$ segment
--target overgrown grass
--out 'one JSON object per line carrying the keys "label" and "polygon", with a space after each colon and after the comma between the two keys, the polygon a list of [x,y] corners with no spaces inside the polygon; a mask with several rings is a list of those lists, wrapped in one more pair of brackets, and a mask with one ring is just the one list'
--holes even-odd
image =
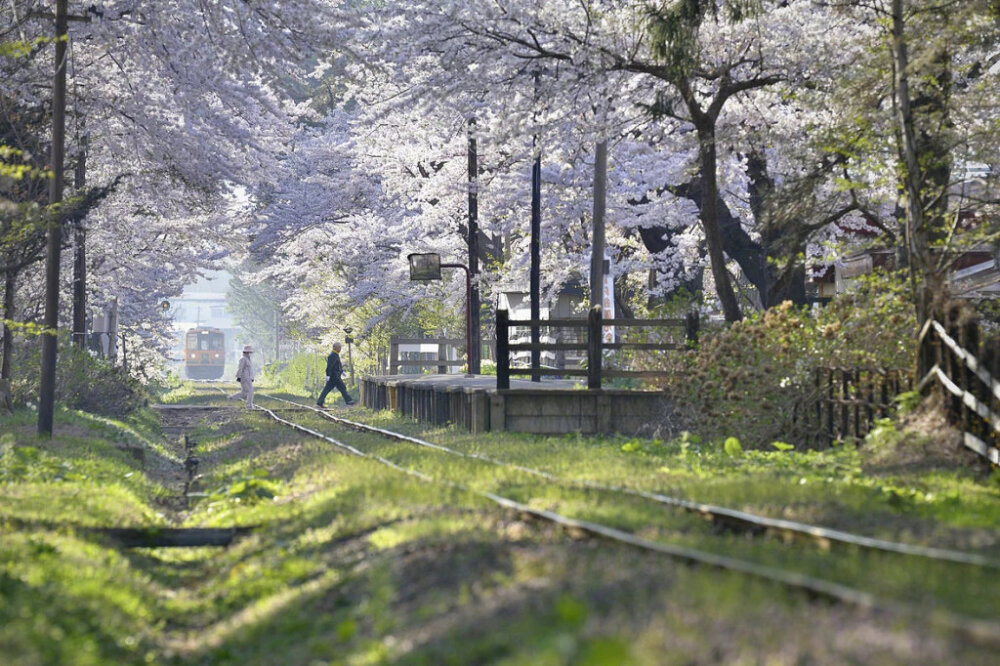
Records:
{"label": "overgrown grass", "polygon": [[[996,491],[972,475],[937,470],[937,474],[876,479],[861,473],[862,453],[845,448],[824,452],[748,452],[736,459],[716,448],[699,449],[664,443],[638,452],[632,439],[613,447],[595,438],[536,438],[506,435],[472,436],[447,428],[422,433],[437,443],[556,473],[563,477],[636,487],[771,515],[851,528],[867,534],[935,545],[949,545],[994,556],[999,536],[1000,500]],[[351,437],[354,445],[431,476],[503,495],[538,508],[608,524],[652,538],[793,570],[918,604],[930,600],[961,612],[987,617],[1000,616],[1000,603],[989,593],[996,571],[910,558],[901,567],[899,555],[857,552],[843,548],[832,554],[810,543],[788,546],[779,540],[751,539],[714,530],[697,515],[617,494],[550,484],[515,469],[499,467],[369,435]],[[321,416],[303,416],[297,419],[315,429],[325,429]],[[403,422],[380,414],[371,418],[385,427],[401,427]]]}
{"label": "overgrown grass", "polygon": [[[415,664],[591,664],[877,662],[991,663],[992,649],[966,645],[918,620],[823,604],[779,586],[586,539],[573,540],[545,524],[533,523],[453,486],[427,483],[274,424],[261,413],[237,409],[210,415],[190,431],[199,461],[198,495],[187,510],[162,501],[179,490],[178,467],[156,449],[180,458],[179,443],[156,434],[148,414],[118,425],[60,412],[53,442],[35,440],[29,413],[2,424],[9,448],[36,447],[45,460],[68,463],[83,474],[34,480],[18,471],[0,481],[0,649],[8,663]],[[803,510],[822,499],[832,513],[856,501],[861,515],[866,487],[874,506],[883,501],[865,483],[860,454],[845,449],[813,454],[750,452],[736,459],[706,445],[572,437],[472,436],[450,428],[426,428],[395,417],[353,410],[350,416],[418,434],[441,443],[580,478],[674,491],[718,502],[742,497],[747,508],[788,503]],[[357,437],[315,417],[294,417],[427,474],[508,495],[527,503],[621,526],[641,534],[866,585],[895,598],[992,617],[998,612],[991,575],[912,567],[891,559],[719,533],[695,516],[604,493],[548,484],[530,475],[367,436]],[[25,492],[71,491],[79,503],[59,502],[38,511],[49,522],[85,523],[82,514],[97,510],[100,521],[256,526],[253,533],[227,548],[119,550],[99,539],[54,526],[26,523],[17,497]],[[988,534],[997,499],[983,479],[941,478],[927,488],[952,484],[963,493],[948,527],[963,535],[968,525]],[[944,516],[886,502],[879,512],[936,525]],[[185,402],[224,405],[220,394],[191,392]],[[948,585],[967,592],[977,586],[980,600],[961,605]],[[980,517],[964,502],[967,490],[981,488]],[[117,486],[132,500],[102,499],[103,488]],[[126,449],[150,443],[143,462]]]}

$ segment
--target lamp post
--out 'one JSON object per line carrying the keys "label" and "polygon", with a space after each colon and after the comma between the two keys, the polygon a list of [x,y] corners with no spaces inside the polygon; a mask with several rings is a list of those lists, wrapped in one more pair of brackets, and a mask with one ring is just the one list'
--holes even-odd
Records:
{"label": "lamp post", "polygon": [[353,329],[349,326],[343,328],[345,335],[345,342],[348,347],[348,363],[352,386],[356,385],[351,348],[353,340],[351,336]]}
{"label": "lamp post", "polygon": [[471,311],[470,307],[471,297],[471,279],[469,270],[464,264],[450,263],[441,263],[439,253],[410,253],[408,257],[411,281],[418,281],[441,280],[441,268],[456,268],[464,271],[466,280],[466,332],[467,374],[472,375],[472,358],[473,354],[472,341]]}

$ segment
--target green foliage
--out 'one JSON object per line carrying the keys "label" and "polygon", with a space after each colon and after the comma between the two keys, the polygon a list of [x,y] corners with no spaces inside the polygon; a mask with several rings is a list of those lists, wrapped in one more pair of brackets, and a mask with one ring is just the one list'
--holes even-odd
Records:
{"label": "green foliage", "polygon": [[897,444],[903,438],[903,434],[897,427],[893,419],[886,418],[876,420],[873,427],[866,437],[865,444],[872,449],[878,449]]}
{"label": "green foliage", "polygon": [[[277,389],[297,393],[304,391],[311,396],[316,396],[325,384],[326,354],[310,353],[302,353],[294,356],[278,368],[271,367],[267,371],[267,380]],[[346,352],[342,352],[342,360],[347,371]]]}
{"label": "green foliage", "polygon": [[699,28],[706,19],[718,20],[720,7],[724,12],[725,18],[734,23],[738,23],[761,11],[760,0],[727,0],[720,5],[716,0],[680,0],[672,3],[651,5],[646,7],[647,30],[650,36],[656,56],[667,66],[673,77],[686,78],[697,62],[697,44]]}
{"label": "green foliage", "polygon": [[903,416],[912,412],[921,404],[923,397],[918,391],[906,391],[898,395],[893,399],[896,404],[899,416]]}
{"label": "green foliage", "polygon": [[13,437],[6,435],[0,438],[0,483],[30,482],[74,481],[84,479],[84,475],[74,472],[72,463],[47,454],[33,446],[13,446]]}
{"label": "green foliage", "polygon": [[620,450],[626,453],[638,453],[651,456],[662,456],[667,452],[669,445],[658,439],[630,438],[621,445]]}
{"label": "green foliage", "polygon": [[265,469],[258,468],[249,473],[230,477],[225,482],[209,495],[208,499],[213,502],[228,501],[239,503],[253,504],[263,500],[270,500],[276,497],[278,485],[268,480],[269,472]]}
{"label": "green foliage", "polygon": [[51,172],[37,168],[30,163],[22,161],[24,156],[23,151],[8,146],[0,145],[0,177],[8,178],[16,181],[26,178],[47,178],[51,177]]}
{"label": "green foliage", "polygon": [[[662,662],[664,636],[687,635],[702,642],[721,633],[742,632],[730,645],[763,639],[771,650],[786,650],[790,625],[807,631],[825,610],[774,587],[699,567],[665,578],[663,557],[566,539],[445,484],[429,484],[365,459],[338,454],[326,444],[270,423],[260,413],[236,411],[235,421],[204,424],[195,431],[202,479],[219,497],[173,513],[192,525],[257,525],[253,533],[227,548],[122,551],[68,532],[19,526],[24,519],[87,524],[166,524],[168,492],[143,479],[147,473],[173,475],[180,461],[139,463],[118,448],[124,431],[110,422],[59,411],[57,429],[89,434],[40,442],[31,433],[30,412],[3,422],[7,444],[31,447],[17,463],[18,479],[0,483],[0,651],[11,663],[412,663],[622,664]],[[880,538],[916,529],[935,542],[992,534],[1000,509],[994,484],[948,470],[923,475],[866,473],[864,451],[842,446],[829,451],[747,450],[732,458],[721,439],[709,446],[689,431],[669,442],[580,436],[542,437],[511,433],[479,433],[422,425],[389,413],[358,412],[353,417],[470,453],[481,453],[569,478],[625,486],[795,519],[828,519],[847,529],[862,526]],[[996,613],[996,595],[981,595],[995,572],[910,561],[902,568],[896,556],[859,555],[849,548],[826,551],[716,530],[698,516],[614,494],[533,477],[520,472],[361,434],[351,443],[427,474],[662,540],[869,589],[882,599],[933,601],[935,606],[992,618]],[[141,412],[124,424],[139,436],[158,440],[150,415]],[[61,461],[80,477],[33,481],[24,468],[36,464],[43,475],[59,475]],[[111,512],[127,496],[111,492],[118,483],[137,490],[126,513]],[[303,424],[321,430],[335,427],[312,414],[302,413]],[[759,625],[776,612],[784,614],[769,636]],[[414,645],[396,642],[397,636],[427,636]],[[24,499],[29,493],[40,513],[27,514]],[[222,399],[208,390],[193,404]]]}
{"label": "green foliage", "polygon": [[807,445],[813,432],[804,430],[795,412],[811,406],[821,391],[815,384],[816,372],[820,368],[883,369],[909,371],[915,355],[913,310],[899,282],[884,276],[865,282],[856,293],[840,297],[822,309],[798,309],[787,302],[720,331],[704,331],[699,348],[691,354],[675,354],[665,357],[664,368],[672,375],[665,385],[677,404],[675,411],[686,419],[682,425],[710,439],[720,439],[736,432],[746,447],[757,448],[778,440]]}
{"label": "green foliage", "polygon": [[[149,400],[148,390],[138,379],[126,374],[121,366],[113,366],[105,360],[68,343],[68,336],[65,332],[60,335],[60,350],[56,371],[56,401],[66,407],[106,416],[120,417],[136,410]],[[12,399],[15,405],[35,404],[39,393],[40,369],[40,347],[35,339],[21,340],[16,341],[14,352],[14,373],[11,379]]]}
{"label": "green foliage", "polygon": [[[227,301],[229,310],[233,315],[235,325],[242,330],[241,341],[252,344],[257,352],[254,365],[274,361],[274,352],[282,316],[280,304],[281,293],[269,283],[250,284],[235,276],[230,282],[230,290]],[[255,266],[244,266],[249,273],[254,272]]]}
{"label": "green foliage", "polygon": [[738,438],[734,437],[728,437],[724,443],[724,450],[728,456],[735,458],[741,457],[743,454],[743,448]]}

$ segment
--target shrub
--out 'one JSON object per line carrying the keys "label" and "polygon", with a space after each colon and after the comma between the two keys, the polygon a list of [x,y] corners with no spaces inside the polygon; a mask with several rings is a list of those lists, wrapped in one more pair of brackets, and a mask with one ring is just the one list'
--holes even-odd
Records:
{"label": "shrub", "polygon": [[776,440],[803,443],[812,435],[795,424],[795,411],[816,399],[815,370],[823,367],[911,369],[915,356],[914,319],[912,306],[889,278],[869,279],[856,294],[840,297],[822,309],[796,308],[789,302],[754,315],[728,328],[703,334],[699,348],[690,354],[675,354],[665,358],[670,376],[667,385],[684,428],[696,431],[711,440],[737,435],[746,447],[758,448]]}
{"label": "shrub", "polygon": [[[67,338],[62,338],[57,359],[56,376],[56,401],[70,408],[107,416],[119,417],[128,414],[148,401],[148,392],[139,380],[126,374],[120,366],[114,366],[106,361],[67,343]],[[13,402],[19,406],[37,403],[40,388],[40,345],[30,343],[38,341],[36,337],[25,343],[16,345],[13,365],[14,371],[11,384]]]}

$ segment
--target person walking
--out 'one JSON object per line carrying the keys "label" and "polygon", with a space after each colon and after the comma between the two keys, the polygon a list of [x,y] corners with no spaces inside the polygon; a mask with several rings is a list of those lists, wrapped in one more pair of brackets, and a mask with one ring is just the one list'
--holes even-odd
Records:
{"label": "person walking", "polygon": [[349,394],[342,379],[343,372],[343,368],[339,353],[342,348],[341,343],[335,342],[332,346],[332,351],[327,358],[326,377],[327,381],[316,403],[317,407],[323,408],[326,396],[335,388],[339,390],[344,399],[345,405],[350,406],[356,404]]}
{"label": "person walking", "polygon": [[235,399],[239,397],[245,397],[246,402],[246,406],[249,410],[254,408],[253,399],[253,382],[255,377],[251,360],[251,354],[253,353],[252,346],[248,345],[243,348],[243,354],[240,360],[236,374],[236,378],[241,387],[241,391],[230,396],[229,399]]}

